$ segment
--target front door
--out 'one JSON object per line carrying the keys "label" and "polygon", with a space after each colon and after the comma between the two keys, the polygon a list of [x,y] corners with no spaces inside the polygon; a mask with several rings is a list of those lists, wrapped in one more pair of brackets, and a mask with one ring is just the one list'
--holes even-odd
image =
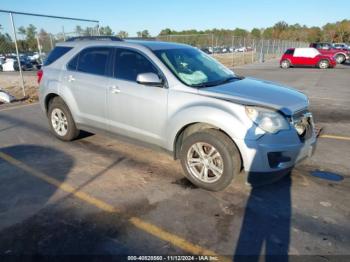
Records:
{"label": "front door", "polygon": [[160,71],[150,60],[147,56],[135,50],[127,48],[117,48],[114,63],[114,77],[110,83],[110,88],[107,96],[107,100],[109,124],[109,128],[113,132],[144,141],[160,145],[164,142],[162,138],[166,123],[167,117],[168,89],[164,87],[150,86],[143,85],[136,82],[137,75],[141,73],[154,73],[162,76]]}

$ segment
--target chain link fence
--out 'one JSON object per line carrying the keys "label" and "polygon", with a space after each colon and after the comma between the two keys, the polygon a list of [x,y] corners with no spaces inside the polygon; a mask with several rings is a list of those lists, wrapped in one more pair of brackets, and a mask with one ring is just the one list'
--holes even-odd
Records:
{"label": "chain link fence", "polygon": [[233,67],[239,65],[257,62],[263,62],[267,60],[280,57],[283,52],[288,48],[297,47],[306,47],[309,45],[305,42],[271,39],[258,39],[249,37],[233,36],[217,36],[213,34],[197,34],[195,35],[170,35],[158,36],[157,39],[162,41],[175,42],[187,44],[198,48],[214,57],[222,63],[229,67]]}
{"label": "chain link fence", "polygon": [[0,89],[2,89],[19,99],[28,98],[36,100],[37,96],[37,90],[38,86],[37,82],[36,71],[40,69],[47,54],[53,49],[57,42],[61,42],[71,37],[86,35],[99,35],[99,21],[76,18],[63,17],[17,12],[4,10],[0,10]]}
{"label": "chain link fence", "polygon": [[[64,41],[70,37],[99,35],[99,21],[76,18],[61,17],[37,14],[24,13],[2,10],[0,10],[0,88],[4,89],[13,95],[18,98],[37,96],[37,83],[36,72],[41,66],[48,53],[55,47],[56,43]],[[244,37],[227,35],[203,34],[170,35],[158,36],[156,40],[188,44],[198,48],[211,55],[227,66],[230,67],[259,61],[262,62],[266,60],[279,57],[288,47],[302,47],[307,46],[307,43],[291,41],[268,39],[256,39],[249,37]]]}

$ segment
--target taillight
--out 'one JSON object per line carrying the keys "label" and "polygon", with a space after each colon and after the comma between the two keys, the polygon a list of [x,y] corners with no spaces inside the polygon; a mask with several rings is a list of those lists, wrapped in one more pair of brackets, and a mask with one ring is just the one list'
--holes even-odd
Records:
{"label": "taillight", "polygon": [[38,70],[37,73],[37,81],[39,85],[43,76],[43,70]]}

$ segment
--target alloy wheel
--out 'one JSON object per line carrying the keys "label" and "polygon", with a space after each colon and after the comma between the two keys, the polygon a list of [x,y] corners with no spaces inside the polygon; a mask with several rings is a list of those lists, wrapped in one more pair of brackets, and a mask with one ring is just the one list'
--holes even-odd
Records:
{"label": "alloy wheel", "polygon": [[320,67],[321,69],[325,69],[328,68],[328,62],[326,61],[321,61],[320,63]]}
{"label": "alloy wheel", "polygon": [[213,146],[207,143],[197,142],[190,147],[187,154],[187,167],[191,174],[195,177],[202,182],[207,183],[211,183],[215,182],[220,179],[223,174],[224,170],[224,166],[223,159],[221,155],[217,149]]}
{"label": "alloy wheel", "polygon": [[55,132],[60,136],[64,136],[67,134],[68,130],[68,123],[67,118],[62,110],[58,108],[56,108],[52,110],[51,116],[51,120],[52,126]]}

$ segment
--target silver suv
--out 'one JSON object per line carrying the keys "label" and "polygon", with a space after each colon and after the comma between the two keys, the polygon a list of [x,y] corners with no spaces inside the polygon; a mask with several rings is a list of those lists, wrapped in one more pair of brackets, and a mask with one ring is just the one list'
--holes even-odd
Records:
{"label": "silver suv", "polygon": [[42,70],[38,74],[40,85],[40,99],[42,108],[47,115],[53,134],[61,140],[69,141],[77,138],[80,130],[116,134],[157,146],[171,152],[175,159],[180,159],[186,177],[195,185],[210,190],[221,190],[228,186],[234,177],[243,169],[248,173],[248,182],[253,183],[288,173],[297,162],[312,154],[315,147],[316,140],[311,113],[308,110],[308,100],[305,95],[295,90],[266,81],[238,76],[214,59],[198,49],[186,45],[153,41],[124,40],[108,37],[106,38],[77,38],[58,44],[48,57]]}

